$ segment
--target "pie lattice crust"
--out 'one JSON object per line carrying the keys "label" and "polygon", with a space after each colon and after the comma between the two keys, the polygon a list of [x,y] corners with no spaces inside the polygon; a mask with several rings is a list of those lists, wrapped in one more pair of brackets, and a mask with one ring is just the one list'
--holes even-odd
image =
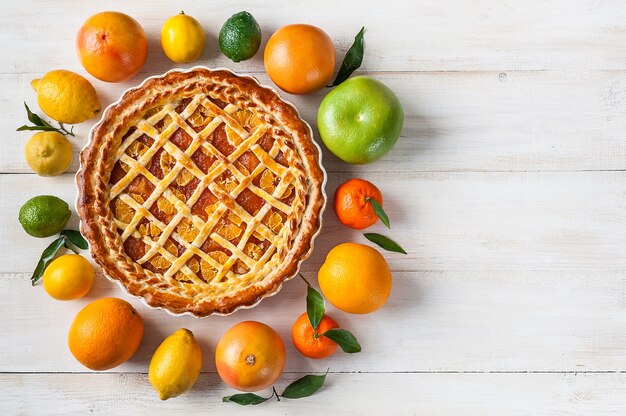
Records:
{"label": "pie lattice crust", "polygon": [[279,290],[284,280],[293,277],[312,249],[312,241],[321,227],[321,214],[327,201],[323,190],[325,174],[320,165],[319,149],[312,140],[310,127],[301,119],[293,106],[281,100],[275,91],[261,86],[251,77],[238,76],[227,70],[212,70],[197,67],[187,71],[171,71],[160,77],[149,78],[140,86],[125,93],[120,100],[106,110],[101,121],[92,129],[90,142],[81,153],[81,168],[76,176],[79,193],[77,209],[81,219],[81,230],[90,243],[92,256],[108,276],[122,284],[131,294],[141,297],[151,306],[163,308],[175,314],[189,313],[198,317],[213,314],[228,314],[241,307],[249,307]]}

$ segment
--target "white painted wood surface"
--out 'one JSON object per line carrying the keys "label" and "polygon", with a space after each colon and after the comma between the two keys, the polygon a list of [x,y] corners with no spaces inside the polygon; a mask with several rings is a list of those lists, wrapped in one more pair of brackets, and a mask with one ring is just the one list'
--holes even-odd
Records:
{"label": "white painted wood surface", "polygon": [[[165,2],[0,1],[0,115],[0,130],[6,135],[0,157],[0,230],[0,414],[198,414],[236,412],[255,414],[377,414],[381,413],[444,415],[605,415],[626,413],[626,250],[626,3],[616,0],[502,0],[404,1],[318,2],[222,2],[190,1],[175,5]],[[329,173],[328,195],[346,178],[360,175],[381,187],[394,228],[390,233],[410,254],[387,256],[394,275],[394,288],[388,305],[375,314],[360,317],[329,310],[340,323],[358,336],[364,352],[317,361],[302,358],[289,343],[290,324],[304,309],[304,287],[300,281],[288,282],[282,292],[253,309],[224,318],[175,318],[137,305],[146,321],[146,337],[134,359],[107,373],[91,373],[75,362],[66,346],[66,333],[73,316],[86,302],[102,296],[128,297],[99,274],[94,288],[87,298],[71,302],[52,301],[40,287],[31,287],[28,277],[47,241],[27,237],[16,220],[20,205],[31,196],[49,192],[72,202],[76,194],[71,172],[53,179],[32,175],[21,154],[28,134],[13,132],[24,120],[23,100],[36,107],[29,81],[55,67],[85,73],[75,57],[74,35],[89,15],[107,8],[127,12],[143,25],[151,39],[148,62],[140,75],[123,84],[107,84],[91,78],[104,105],[110,103],[126,88],[173,67],[160,50],[157,37],[162,22],[181,8],[201,21],[207,32],[209,45],[199,64],[229,67],[271,83],[263,71],[261,52],[250,61],[234,65],[220,55],[215,39],[223,21],[236,11],[249,10],[261,24],[265,38],[284,23],[307,22],[324,28],[336,42],[340,59],[360,27],[366,25],[366,55],[361,71],[381,79],[397,93],[406,111],[405,127],[397,147],[380,161],[366,166],[347,166],[325,151],[324,163]],[[215,375],[212,355],[218,339],[229,326],[243,319],[258,319],[275,327],[287,342],[287,372],[277,385],[281,387],[304,373],[330,370],[328,385],[313,398],[242,409],[219,400],[230,392]],[[199,383],[189,394],[163,403],[156,398],[145,375],[150,356],[163,337],[183,325],[195,331],[204,350],[205,364]],[[302,269],[312,280],[327,251],[340,241],[365,241],[360,234],[339,225],[330,209],[314,254]],[[285,94],[312,125],[324,91],[303,98]],[[77,126],[76,151],[84,144],[92,121]],[[372,231],[385,232],[379,224]]]}

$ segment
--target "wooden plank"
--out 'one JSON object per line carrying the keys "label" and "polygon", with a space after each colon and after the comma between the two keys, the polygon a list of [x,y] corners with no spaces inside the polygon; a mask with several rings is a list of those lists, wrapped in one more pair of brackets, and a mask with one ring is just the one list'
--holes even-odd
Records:
{"label": "wooden plank", "polygon": [[[377,0],[363,0],[357,7],[353,3],[321,0],[312,7],[306,3],[292,3],[284,0],[267,4],[243,2],[227,7],[220,3],[194,1],[185,4],[185,11],[199,20],[207,32],[207,49],[200,63],[212,66],[227,66],[263,71],[262,52],[246,63],[234,64],[219,53],[217,38],[221,26],[232,13],[245,9],[254,15],[263,29],[264,37],[261,52],[270,34],[282,25],[300,22],[315,24],[328,32],[336,43],[339,61],[362,25],[367,27],[365,69],[391,71],[529,69],[533,70],[626,69],[626,12],[620,0],[541,1],[531,0],[523,2],[505,0],[495,3],[489,0],[459,1],[452,3],[428,0],[386,3],[383,8]],[[132,15],[143,25],[149,38],[149,55],[145,69],[146,73],[160,72],[173,66],[162,53],[158,39],[161,27],[166,18],[177,12],[176,8],[146,7],[142,4],[117,0],[108,2],[105,8],[86,2],[73,3],[70,11],[66,2],[47,3],[43,14],[41,3],[31,0],[8,3],[0,20],[0,26],[5,28],[2,47],[4,56],[19,56],[21,59],[7,59],[0,62],[0,73],[26,73],[61,67],[69,69],[80,69],[75,55],[74,42],[78,29],[89,16],[101,10],[118,10]]]}
{"label": "wooden plank", "polygon": [[[305,284],[299,280],[288,282],[280,293],[251,310],[240,311],[228,317],[212,317],[202,320],[186,317],[172,317],[161,311],[150,310],[98,274],[95,286],[85,299],[69,302],[60,302],[49,298],[41,286],[31,287],[27,274],[0,275],[0,315],[3,319],[0,335],[0,372],[79,372],[87,370],[76,362],[67,348],[66,334],[75,314],[88,302],[108,295],[132,301],[144,319],[146,327],[143,343],[134,358],[113,371],[145,372],[152,354],[161,341],[181,326],[193,330],[203,349],[205,360],[204,371],[215,371],[213,356],[219,338],[231,326],[243,320],[256,320],[267,323],[278,331],[284,340],[287,352],[286,371],[298,372],[323,371],[376,372],[537,371],[603,371],[626,370],[626,336],[623,330],[626,320],[622,312],[626,297],[623,287],[626,282],[626,272],[394,272],[394,284],[391,297],[383,309],[367,316],[346,314],[327,304],[328,314],[356,335],[363,348],[361,353],[348,355],[339,351],[328,360],[308,360],[297,353],[290,340],[291,325],[305,309]],[[306,274],[311,282],[316,283],[315,274]]]}
{"label": "wooden plank", "polygon": [[[86,374],[2,374],[0,378],[4,399],[0,404],[4,414],[44,414],[56,415],[93,413],[107,415],[131,414],[204,415],[211,413],[244,412],[250,415],[298,414],[303,415],[335,414],[339,415],[374,414],[393,410],[393,414],[459,415],[510,416],[596,415],[601,416],[619,414],[626,404],[626,396],[622,392],[626,386],[626,375],[622,374],[328,374],[326,384],[315,396],[296,400],[283,399],[279,402],[272,400],[261,405],[242,409],[231,403],[221,403],[221,397],[234,393],[218,381],[216,374],[202,374],[194,388],[183,396],[163,402],[158,400],[145,375],[111,374],[102,375]],[[290,374],[277,383],[281,387],[299,376]]]}
{"label": "wooden plank", "polygon": [[[605,72],[567,74],[548,72],[512,72],[501,78],[499,72],[463,73],[373,73],[397,93],[405,109],[406,117],[402,135],[395,148],[378,162],[364,166],[353,166],[340,161],[324,148],[324,165],[331,172],[350,172],[366,174],[372,171],[514,171],[537,170],[605,170],[626,168],[626,144],[621,134],[626,124],[626,103],[622,88],[626,83],[626,72]],[[16,127],[26,122],[23,100],[36,109],[36,97],[29,84],[34,75],[0,75],[0,88],[6,92],[0,99],[0,112],[8,115],[0,120],[0,129],[10,136],[0,156],[0,173],[31,173],[23,154],[25,142],[32,132],[15,132]],[[316,116],[324,91],[305,97],[284,95],[293,102],[317,132]],[[97,82],[97,87],[104,105],[113,102],[131,83],[116,85]],[[76,155],[69,171],[76,172],[78,165],[78,151],[87,141],[88,131],[95,120],[76,126],[77,137],[72,139]],[[269,82],[268,76],[262,74],[257,76],[264,84]]]}
{"label": "wooden plank", "polygon": [[[405,248],[409,255],[389,254],[389,265],[395,270],[626,270],[626,260],[621,245],[626,239],[626,228],[622,226],[626,221],[626,172],[588,172],[566,173],[553,172],[489,173],[416,173],[372,172],[363,176],[381,188],[385,198],[385,207],[391,219],[393,228],[390,232],[380,222],[368,230],[389,235]],[[0,193],[15,196],[0,201],[0,210],[5,213],[0,219],[0,226],[7,244],[0,245],[0,272],[30,272],[50,239],[36,239],[26,235],[16,218],[21,205],[32,196],[52,193],[73,204],[76,194],[71,174],[48,179],[32,175],[0,175]],[[329,205],[324,217],[324,228],[316,243],[316,250],[302,269],[307,272],[316,271],[331,248],[344,241],[367,242],[360,232],[341,226]],[[331,201],[337,186],[354,175],[350,173],[329,174],[328,194]],[[77,228],[77,215],[72,215],[68,227]]]}

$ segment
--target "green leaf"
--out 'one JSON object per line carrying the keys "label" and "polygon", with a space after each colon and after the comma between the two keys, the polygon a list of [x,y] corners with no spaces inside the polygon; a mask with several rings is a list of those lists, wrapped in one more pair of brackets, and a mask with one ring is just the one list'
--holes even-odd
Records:
{"label": "green leaf", "polygon": [[325,303],[322,295],[309,285],[307,285],[307,295],[306,299],[307,307],[307,314],[312,327],[316,331],[318,326],[324,315],[325,309]]}
{"label": "green leaf", "polygon": [[41,119],[37,114],[33,113],[25,102],[24,101],[24,105],[26,109],[27,113],[27,117],[29,121],[30,121],[37,126],[46,126],[50,127],[50,125],[46,122]]}
{"label": "green leaf", "polygon": [[24,125],[16,129],[16,131],[58,131],[60,130],[51,126],[30,126]]}
{"label": "green leaf", "polygon": [[349,353],[357,353],[361,351],[361,347],[358,342],[356,338],[353,334],[346,330],[337,328],[333,328],[320,335],[325,336],[338,344],[344,352]]}
{"label": "green leaf", "polygon": [[232,402],[237,404],[246,406],[247,405],[257,405],[265,402],[271,398],[272,396],[265,398],[257,395],[253,393],[246,393],[242,394],[237,394],[223,397],[222,402]]}
{"label": "green leaf", "polygon": [[88,243],[79,231],[75,230],[67,229],[62,231],[61,230],[61,235],[65,235],[70,242],[74,245],[82,250],[88,250]]}
{"label": "green leaf", "polygon": [[332,85],[333,86],[338,85],[344,81],[357,69],[361,66],[364,53],[364,28],[363,26],[356,36],[354,41],[350,48],[347,52],[345,56],[339,71]]}
{"label": "green leaf", "polygon": [[296,399],[310,396],[319,390],[325,382],[326,374],[322,375],[307,375],[291,383],[284,391],[281,396],[290,399]]}
{"label": "green leaf", "polygon": [[384,249],[388,251],[401,253],[403,254],[407,254],[405,250],[398,244],[389,238],[383,235],[375,233],[364,233],[364,236],[370,241],[378,245]]}
{"label": "green leaf", "polygon": [[24,125],[18,128],[17,127],[17,131],[55,131],[60,133],[64,135],[69,135],[74,136],[73,129],[73,125],[69,131],[64,127],[63,123],[59,123],[59,128],[54,127],[44,120],[39,116],[31,111],[27,104],[24,102],[28,120],[36,125],[30,126]]}
{"label": "green leaf", "polygon": [[62,235],[51,243],[43,252],[39,261],[31,278],[31,282],[33,287],[42,276],[46,268],[49,264],[55,257],[59,250],[65,245],[66,241],[66,237]]}
{"label": "green leaf", "polygon": [[383,208],[378,201],[373,198],[368,197],[366,200],[371,203],[372,206],[376,214],[387,228],[391,229],[389,219]]}

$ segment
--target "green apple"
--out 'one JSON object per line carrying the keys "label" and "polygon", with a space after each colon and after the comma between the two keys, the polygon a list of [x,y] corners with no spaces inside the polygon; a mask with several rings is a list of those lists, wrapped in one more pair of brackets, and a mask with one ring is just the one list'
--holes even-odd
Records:
{"label": "green apple", "polygon": [[356,164],[365,164],[375,161],[390,151],[397,141],[403,126],[404,114],[402,106],[393,91],[381,82],[373,78],[365,76],[356,76],[346,80],[325,96],[320,106],[317,119],[319,133],[326,147],[339,158],[349,163]]}

